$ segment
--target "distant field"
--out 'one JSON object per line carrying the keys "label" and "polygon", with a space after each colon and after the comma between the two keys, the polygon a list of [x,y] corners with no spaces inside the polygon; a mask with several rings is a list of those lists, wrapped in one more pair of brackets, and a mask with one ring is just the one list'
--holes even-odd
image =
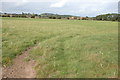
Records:
{"label": "distant field", "polygon": [[3,25],[2,32],[3,39],[2,37],[2,42],[3,48],[2,46],[3,54],[3,65],[9,66],[12,62],[16,55],[18,55],[23,51],[30,46],[37,46],[31,50],[27,59],[28,60],[32,59],[36,61],[37,65],[36,65],[35,69],[37,72],[37,77],[42,78],[48,77],[53,78],[59,77],[60,78],[90,78],[101,77],[99,78],[117,77],[118,73],[118,29],[117,22],[105,21],[99,21],[79,20],[69,20],[39,19],[18,18],[3,18]]}

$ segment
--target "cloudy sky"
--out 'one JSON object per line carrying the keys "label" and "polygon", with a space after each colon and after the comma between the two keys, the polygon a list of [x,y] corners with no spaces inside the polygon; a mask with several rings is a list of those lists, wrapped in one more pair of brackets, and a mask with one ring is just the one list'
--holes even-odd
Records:
{"label": "cloudy sky", "polygon": [[83,16],[95,16],[100,14],[113,13],[117,13],[118,11],[118,1],[120,0],[2,0],[2,10],[0,10],[0,12],[16,13],[20,13],[24,12],[29,13],[35,13],[39,14],[44,13],[50,13],[70,15]]}

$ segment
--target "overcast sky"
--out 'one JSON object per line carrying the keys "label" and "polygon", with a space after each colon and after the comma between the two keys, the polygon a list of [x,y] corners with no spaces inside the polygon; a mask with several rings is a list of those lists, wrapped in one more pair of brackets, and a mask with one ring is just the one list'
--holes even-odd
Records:
{"label": "overcast sky", "polygon": [[100,14],[113,13],[117,13],[118,11],[118,1],[120,0],[2,0],[2,12],[16,13],[20,13],[24,12],[29,13],[35,13],[39,14],[43,13],[47,13],[64,14],[72,15],[81,16],[95,16]]}

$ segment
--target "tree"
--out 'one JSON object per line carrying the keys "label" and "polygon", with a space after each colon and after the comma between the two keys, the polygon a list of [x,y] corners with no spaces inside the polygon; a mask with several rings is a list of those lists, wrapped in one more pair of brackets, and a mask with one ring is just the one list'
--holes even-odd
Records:
{"label": "tree", "polygon": [[120,14],[103,14],[105,15],[100,15],[96,16],[96,20],[100,20],[113,21],[118,21],[118,17],[120,17],[118,15]]}

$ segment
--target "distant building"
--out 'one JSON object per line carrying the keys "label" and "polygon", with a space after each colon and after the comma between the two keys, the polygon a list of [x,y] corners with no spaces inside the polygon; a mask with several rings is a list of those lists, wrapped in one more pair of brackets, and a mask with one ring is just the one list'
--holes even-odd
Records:
{"label": "distant building", "polygon": [[30,15],[26,15],[26,18],[32,18],[32,16]]}
{"label": "distant building", "polygon": [[81,17],[77,17],[77,20],[81,20]]}
{"label": "distant building", "polygon": [[13,17],[13,15],[11,14],[8,16]]}
{"label": "distant building", "polygon": [[77,19],[77,17],[69,17],[70,21],[71,20]]}
{"label": "distant building", "polygon": [[89,17],[89,18],[86,19],[88,20],[94,20],[94,19]]}
{"label": "distant building", "polygon": [[4,14],[3,17],[16,17],[17,14]]}
{"label": "distant building", "polygon": [[39,16],[35,16],[35,19],[39,19],[41,17]]}
{"label": "distant building", "polygon": [[81,17],[80,20],[86,20],[86,17]]}

